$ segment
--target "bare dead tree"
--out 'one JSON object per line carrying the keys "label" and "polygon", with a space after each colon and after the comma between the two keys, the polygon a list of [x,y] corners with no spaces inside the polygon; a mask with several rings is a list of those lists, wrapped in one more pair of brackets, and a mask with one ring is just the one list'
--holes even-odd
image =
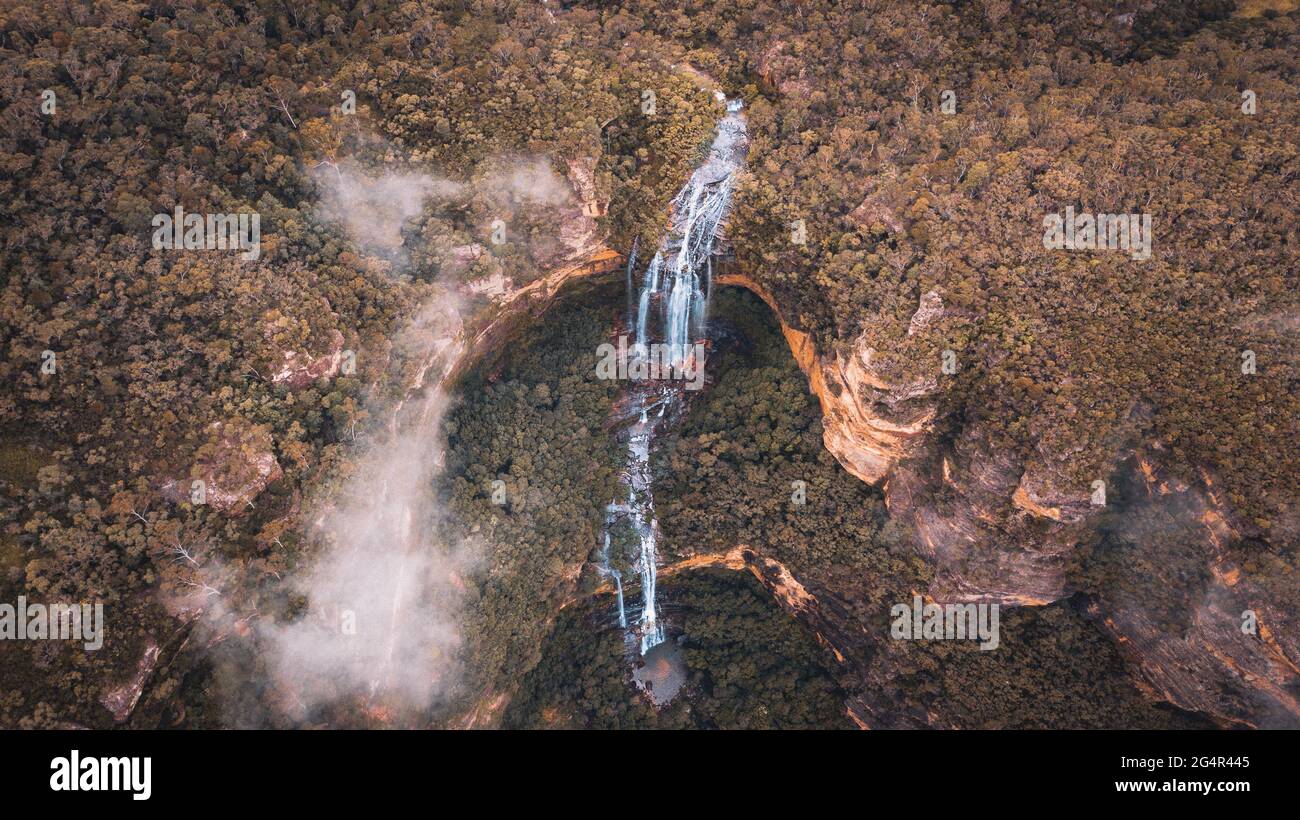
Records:
{"label": "bare dead tree", "polygon": [[277,88],[272,87],[272,92],[276,97],[279,103],[279,107],[288,118],[295,131],[298,127],[296,121],[289,110],[287,104]]}
{"label": "bare dead tree", "polygon": [[205,597],[211,597],[214,595],[221,597],[221,591],[204,582],[187,580],[181,582],[184,586],[192,588],[199,589],[203,592]]}
{"label": "bare dead tree", "polygon": [[194,567],[200,566],[200,562],[196,558],[192,549],[187,547],[178,540],[176,544],[171,547],[170,551],[173,556],[173,561],[177,563],[187,562]]}

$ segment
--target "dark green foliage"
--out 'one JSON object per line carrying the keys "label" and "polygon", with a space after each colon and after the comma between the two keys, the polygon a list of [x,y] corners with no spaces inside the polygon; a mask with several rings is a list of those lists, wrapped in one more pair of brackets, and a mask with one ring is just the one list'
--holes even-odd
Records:
{"label": "dark green foliage", "polygon": [[[851,598],[848,617],[861,621],[870,642],[889,641],[888,651],[876,651],[868,661],[870,679],[888,681],[884,691],[871,694],[903,711],[939,709],[965,727],[1059,727],[1190,726],[1188,716],[1149,705],[1133,685],[1116,650],[1094,623],[1078,614],[1069,603],[1022,609],[1002,608],[1001,647],[984,653],[973,641],[891,642],[889,608],[928,584],[929,568],[910,554],[906,538],[880,507],[877,492],[849,476],[823,451],[817,410],[766,305],[747,292],[724,289],[714,305],[714,323],[728,338],[708,363],[717,382],[688,416],[672,454],[660,463],[664,476],[656,491],[667,548],[694,552],[725,551],[741,542],[782,561],[811,593]],[[797,477],[807,481],[807,506],[790,504],[789,481]],[[720,608],[711,615],[724,625],[740,615]],[[759,655],[740,660],[735,661],[750,670],[765,663]],[[1131,551],[1115,553],[1113,560],[1136,561]],[[1125,577],[1155,577],[1127,567]],[[1182,595],[1185,586],[1173,585],[1164,590]],[[1199,579],[1187,576],[1178,583],[1193,586]],[[745,699],[743,685],[728,696]],[[1155,594],[1146,588],[1132,594]]]}
{"label": "dark green foliage", "polygon": [[964,728],[1004,729],[1155,728],[1213,728],[1194,716],[1149,702],[1132,683],[1116,649],[1091,621],[1076,612],[1071,602],[1059,602],[1050,606],[1002,610],[998,649],[983,652],[975,641],[896,642],[900,651],[889,654],[886,695],[898,702],[923,709],[937,703]]}
{"label": "dark green foliage", "polygon": [[665,585],[669,611],[681,608],[684,625],[686,663],[690,673],[691,702],[697,723],[708,728],[772,729],[851,728],[843,707],[843,695],[834,679],[833,660],[808,630],[780,608],[767,591],[749,573],[695,573]]}
{"label": "dark green foliage", "polygon": [[1122,606],[1139,608],[1152,617],[1162,632],[1173,635],[1184,635],[1210,582],[1210,569],[1206,556],[1207,529],[1201,519],[1197,496],[1175,494],[1150,498],[1140,481],[1121,479],[1134,476],[1134,468],[1127,469],[1112,479],[1105,512],[1101,515],[1097,531],[1081,545],[1074,562],[1074,584],[1079,590],[1100,595]]}
{"label": "dark green foliage", "polygon": [[[596,349],[606,339],[613,315],[608,309],[572,304],[556,308],[523,344],[514,344],[496,368],[489,365],[462,385],[462,400],[445,420],[448,441],[443,492],[451,539],[473,541],[484,558],[467,583],[472,589],[466,621],[466,661],[472,670],[470,692],[508,690],[535,662],[554,610],[577,593],[575,571],[598,544],[605,506],[618,492],[616,471],[622,454],[604,428],[617,383],[595,379]],[[493,481],[504,481],[505,505],[493,504]]]}
{"label": "dark green foliage", "polygon": [[553,633],[544,643],[540,662],[524,678],[503,719],[503,728],[579,728],[602,729],[683,728],[688,725],[683,700],[658,713],[645,697],[636,692],[630,678],[630,662],[625,654],[624,641],[620,629],[610,626],[611,598],[601,597],[561,613]]}
{"label": "dark green foliage", "polygon": [[[785,563],[797,577],[834,572],[859,579],[855,584],[895,576],[900,590],[925,583],[925,567],[919,559],[891,553],[880,533],[887,519],[880,492],[845,472],[823,446],[820,410],[793,358],[770,311],[756,296],[735,288],[720,289],[712,309],[714,327],[724,334],[717,351],[709,357],[707,372],[713,382],[698,405],[693,406],[678,434],[666,439],[657,460],[656,498],[666,551],[683,555],[726,551],[744,543]],[[795,504],[793,482],[804,482],[804,505]],[[867,584],[874,599],[884,584]]]}
{"label": "dark green foliage", "polygon": [[[395,271],[388,256],[360,248],[318,212],[316,173],[350,157],[372,170],[428,173],[471,184],[488,172],[493,157],[535,157],[563,177],[571,160],[588,162],[598,195],[619,202],[619,214],[597,220],[620,246],[658,216],[712,127],[717,103],[663,60],[655,36],[643,35],[634,51],[621,51],[626,31],[595,25],[589,12],[555,15],[532,2],[463,3],[147,4],[99,0],[56,11],[10,2],[0,11],[0,69],[7,91],[0,103],[0,379],[0,432],[6,443],[0,486],[0,581],[6,593],[104,600],[117,633],[110,650],[75,659],[24,646],[5,648],[0,725],[52,725],[61,719],[97,725],[107,718],[94,689],[132,675],[146,640],[167,641],[180,625],[159,605],[191,581],[189,563],[173,561],[168,549],[180,541],[201,548],[205,566],[223,565],[222,604],[245,624],[285,612],[288,571],[311,558],[300,518],[308,500],[327,494],[410,379],[414,364],[390,344],[419,305],[450,298],[438,279],[449,244],[484,241],[485,203],[468,195],[420,214],[402,232],[411,270]],[[169,478],[186,478],[205,447],[212,450],[214,422],[238,429],[285,472],[250,508],[227,514],[162,499],[158,487]],[[181,205],[189,213],[255,211],[261,215],[261,258],[242,262],[235,253],[153,250],[151,218]],[[271,379],[288,354],[326,355],[336,332],[356,355],[357,372],[291,391]],[[501,263],[518,285],[546,271],[529,253],[531,245],[559,247],[558,227],[532,210],[514,224]],[[172,680],[205,642],[195,640],[149,683],[175,702],[196,692]],[[658,116],[639,122],[641,87],[658,90]],[[557,421],[575,400],[556,382]],[[40,373],[43,350],[57,353],[58,374]],[[344,89],[356,91],[356,115],[339,113]],[[45,89],[57,95],[54,116],[39,111]],[[258,695],[251,689],[226,694],[245,705]],[[33,455],[12,458],[9,442]]]}
{"label": "dark green foliage", "polygon": [[523,728],[634,728],[823,729],[849,727],[831,668],[833,662],[806,629],[788,616],[750,575],[723,571],[695,573],[671,580],[662,587],[666,608],[679,625],[689,679],[682,693],[663,710],[655,710],[630,680],[630,664],[619,629],[609,627],[610,598],[604,596],[577,610],[563,614],[537,668],[525,678],[519,694],[506,713],[505,726]]}
{"label": "dark green foliage", "polygon": [[[337,481],[411,371],[389,342],[419,304],[449,298],[435,280],[450,245],[479,240],[489,207],[471,198],[419,215],[402,234],[415,269],[402,277],[316,215],[315,167],[355,155],[365,164],[473,180],[499,155],[542,155],[560,172],[570,160],[594,159],[594,184],[611,202],[598,227],[619,247],[656,236],[667,201],[708,139],[717,105],[684,68],[693,64],[746,98],[754,146],[728,233],[746,271],[776,295],[789,322],[812,333],[822,351],[864,335],[901,380],[932,372],[938,349],[955,348],[964,367],[939,400],[941,419],[992,419],[1000,446],[1073,454],[1068,471],[1081,487],[1105,468],[1136,407],[1152,408],[1142,438],[1159,440],[1184,481],[1213,473],[1247,535],[1231,547],[1249,577],[1283,600],[1295,601],[1293,424],[1300,407],[1294,356],[1297,14],[1226,20],[1227,2],[1144,2],[1127,29],[1114,3],[1090,0],[1074,15],[1049,2],[926,3],[746,2],[727,6],[636,0],[614,5],[521,2],[148,4],[95,0],[58,9],[10,2],[0,12],[0,222],[0,437],[0,596],[104,600],[116,629],[98,655],[36,645],[0,645],[0,726],[105,725],[100,693],[130,675],[147,640],[178,647],[180,623],[162,605],[189,577],[168,551],[182,540],[225,568],[221,602],[240,617],[277,617],[304,605],[286,595],[288,571],[310,559],[300,517],[305,501]],[[447,497],[459,536],[481,539],[491,557],[468,582],[476,687],[502,690],[534,664],[556,605],[590,588],[569,574],[593,548],[618,457],[603,429],[610,389],[591,382],[588,357],[609,322],[572,313],[492,378],[472,379],[451,424]],[[751,543],[815,585],[843,590],[866,613],[926,583],[874,492],[841,471],[821,447],[817,409],[777,339],[738,317],[753,363],[720,349],[714,387],[658,461],[665,542],[680,555]],[[1042,687],[1076,693],[1089,670],[1115,668],[1084,625],[1052,615],[1094,666],[1084,669],[1046,649],[957,661],[912,674],[920,701],[944,691],[982,693],[968,707],[972,723],[1010,723],[995,695],[963,679],[993,664],[1024,665],[1024,702],[1059,707]],[[274,459],[285,474],[236,516],[163,499],[159,488],[216,446],[215,422]],[[239,677],[217,682],[192,643],[165,654],[138,707],[143,725],[215,725],[214,685],[253,713],[257,660],[240,655]],[[1040,217],[1071,204],[1090,210],[1154,212],[1158,255],[1146,264],[1111,255],[1042,253]],[[256,210],[262,214],[263,258],[151,251],[149,218],[180,203],[190,212]],[[1079,582],[1090,590],[1157,560],[1193,587],[1201,581],[1185,548],[1133,555],[1112,532],[1090,552]],[[290,391],[269,377],[289,353],[321,354],[337,332],[357,355],[358,373]],[[521,238],[551,239],[546,213],[522,215],[496,261],[520,284],[545,272]],[[907,319],[932,288],[949,311],[932,333],[907,336]],[[507,480],[507,507],[491,506],[487,481]],[[645,88],[657,91],[659,114],[646,119],[638,107]],[[338,114],[341,90],[357,91],[356,117]],[[792,219],[808,223],[807,246],[788,242]],[[937,113],[940,91],[957,91],[957,113]],[[38,114],[43,90],[57,92],[58,114]],[[1239,373],[1243,348],[1258,354],[1258,374]],[[790,506],[793,480],[807,482],[807,506]],[[38,371],[45,349],[58,352],[57,376]],[[1259,113],[1243,116],[1240,94],[1258,91]],[[1096,704],[1130,697],[1098,682]],[[1047,726],[1050,716],[1027,707],[1020,721]],[[1080,705],[1072,718],[1091,726],[1101,719]],[[1070,680],[1042,677],[1054,662]]]}
{"label": "dark green foliage", "polygon": [[[1297,311],[1297,291],[1286,282],[1295,265],[1296,186],[1298,13],[1222,20],[1232,4],[1217,0],[1123,3],[1089,0],[1066,11],[1051,1],[964,3],[800,3],[797,15],[776,3],[755,3],[736,10],[658,0],[630,0],[622,5],[691,45],[690,60],[720,66],[719,76],[741,76],[757,92],[750,98],[751,168],[728,229],[742,268],[775,296],[789,324],[813,334],[820,352],[863,338],[900,384],[934,375],[940,350],[953,349],[962,365],[958,379],[941,380],[940,419],[973,420],[1026,459],[1038,452],[1070,454],[1063,483],[1082,487],[1111,468],[1135,407],[1153,409],[1139,435],[1166,444],[1169,465],[1185,482],[1199,481],[1202,467],[1221,480],[1236,522],[1269,541],[1294,540],[1290,516],[1300,459],[1285,430],[1300,413],[1300,386],[1285,319]],[[1151,260],[1135,261],[1122,254],[1044,250],[1043,217],[1069,207],[1090,212],[1152,214],[1155,238]],[[931,331],[908,336],[908,320],[931,289],[939,292],[948,313]],[[1241,353],[1249,348],[1261,364],[1253,377],[1241,374]],[[792,244],[789,224],[801,218],[807,227],[807,244]],[[1246,89],[1261,101],[1254,115],[1241,111]],[[945,90],[956,93],[954,114],[939,108]]]}

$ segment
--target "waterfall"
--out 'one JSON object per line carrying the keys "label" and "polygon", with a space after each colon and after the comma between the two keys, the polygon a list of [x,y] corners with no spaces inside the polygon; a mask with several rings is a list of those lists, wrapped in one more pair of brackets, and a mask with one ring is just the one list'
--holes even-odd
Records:
{"label": "waterfall", "polygon": [[653,258],[645,274],[639,302],[636,325],[636,349],[643,357],[648,349],[648,317],[651,299],[658,291],[659,276],[662,263],[662,254],[657,252]]}
{"label": "waterfall", "polygon": [[620,571],[611,567],[609,562],[611,539],[610,533],[607,529],[604,536],[604,544],[602,552],[602,561],[601,574],[614,579],[616,587],[619,621],[619,627],[626,630],[627,624],[622,583],[622,575]]}
{"label": "waterfall", "polygon": [[640,650],[643,655],[652,647],[663,642],[665,637],[662,624],[658,622],[656,605],[657,559],[655,548],[655,523],[651,521],[641,541],[641,551],[640,566],[643,597],[641,627]]}
{"label": "waterfall", "polygon": [[615,578],[617,599],[619,615],[619,626],[623,629],[627,629],[623,590],[620,572],[614,570],[613,577]]}
{"label": "waterfall", "polygon": [[[728,212],[734,187],[735,174],[743,162],[747,139],[740,101],[730,101],[728,113],[720,123],[707,160],[696,169],[687,183],[673,199],[671,225],[643,278],[636,323],[637,350],[643,355],[650,343],[649,319],[656,299],[660,302],[663,341],[669,344],[674,367],[684,362],[686,345],[704,335],[709,298],[712,290],[711,257],[715,240]],[[668,282],[661,282],[666,268]]]}
{"label": "waterfall", "polygon": [[[748,139],[740,100],[729,101],[707,158],[673,199],[669,229],[643,275],[636,308],[634,356],[646,357],[655,343],[667,343],[672,366],[681,367],[692,353],[692,345],[706,336],[708,308],[713,289],[711,255],[730,206],[737,171],[743,166]],[[621,574],[610,566],[610,529],[625,523],[640,541],[640,550],[632,565],[641,586],[640,612],[635,627],[627,635],[642,655],[665,640],[665,630],[657,606],[657,552],[658,526],[654,513],[650,463],[651,445],[662,423],[685,405],[680,385],[631,388],[629,392],[629,416],[638,419],[628,430],[628,463],[621,480],[628,490],[626,503],[610,503],[607,512],[602,574],[614,578],[619,602],[620,625],[627,630]],[[636,250],[635,243],[628,269],[628,309],[631,324],[632,287]],[[657,405],[653,419],[648,412]]]}
{"label": "waterfall", "polygon": [[626,271],[627,315],[628,324],[630,325],[633,320],[633,273],[637,259],[639,240],[635,238],[629,256]]}

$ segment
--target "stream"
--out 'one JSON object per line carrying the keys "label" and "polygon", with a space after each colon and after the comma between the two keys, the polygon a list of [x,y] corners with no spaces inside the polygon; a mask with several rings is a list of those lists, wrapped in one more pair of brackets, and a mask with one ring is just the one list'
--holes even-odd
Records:
{"label": "stream", "polygon": [[[640,277],[639,293],[633,297],[638,249],[629,254],[627,273],[628,301],[627,330],[635,332],[629,371],[635,373],[647,360],[671,366],[675,372],[702,372],[712,283],[712,253],[730,207],[738,170],[743,168],[748,141],[742,101],[730,100],[707,156],[672,201],[669,227]],[[657,595],[660,530],[656,521],[650,461],[657,439],[680,423],[687,407],[687,391],[699,387],[679,378],[665,378],[665,371],[652,371],[658,378],[633,378],[615,402],[613,427],[627,451],[627,463],[620,480],[627,494],[607,505],[600,571],[615,584],[619,623],[633,657],[644,657],[667,639]],[[628,587],[639,587],[639,599],[629,602],[625,596]],[[656,703],[665,702],[647,687]]]}

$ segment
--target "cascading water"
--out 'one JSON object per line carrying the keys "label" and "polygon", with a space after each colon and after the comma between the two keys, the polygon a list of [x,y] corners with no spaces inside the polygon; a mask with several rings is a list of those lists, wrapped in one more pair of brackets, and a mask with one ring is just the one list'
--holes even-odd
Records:
{"label": "cascading water", "polygon": [[[738,170],[743,166],[748,140],[741,100],[729,101],[708,156],[673,200],[670,227],[645,271],[636,305],[634,357],[646,357],[655,344],[667,344],[667,354],[662,359],[678,369],[686,365],[688,357],[700,358],[700,350],[692,345],[706,336],[708,301],[712,293],[712,254],[715,241],[728,212]],[[621,404],[627,419],[637,419],[627,429],[628,462],[621,481],[627,489],[626,501],[610,503],[607,510],[602,572],[615,580],[619,603],[619,621],[642,655],[666,639],[656,600],[658,524],[655,520],[650,467],[651,446],[665,419],[678,419],[685,403],[682,382],[634,383]],[[624,607],[622,573],[611,565],[611,532],[625,525],[640,546],[631,565],[641,585],[640,611],[634,627],[629,627]],[[636,251],[634,246],[628,266],[629,324],[633,324],[631,295]],[[696,360],[692,366],[702,369],[704,362]]]}
{"label": "cascading water", "polygon": [[[711,255],[715,239],[729,208],[736,172],[743,163],[747,137],[741,101],[728,102],[728,113],[721,122],[707,160],[694,171],[691,178],[672,201],[672,227],[651,262],[643,279],[636,323],[637,350],[644,351],[650,343],[649,322],[652,302],[658,299],[662,304],[664,340],[674,352],[673,365],[681,365],[686,344],[704,334],[707,311],[707,290],[711,290]],[[703,273],[705,288],[700,287]]]}
{"label": "cascading water", "polygon": [[619,620],[620,628],[626,629],[627,625],[621,572],[610,567],[609,560],[611,540],[610,532],[606,531],[604,537],[604,544],[602,552],[602,558],[605,573],[615,580]]}

